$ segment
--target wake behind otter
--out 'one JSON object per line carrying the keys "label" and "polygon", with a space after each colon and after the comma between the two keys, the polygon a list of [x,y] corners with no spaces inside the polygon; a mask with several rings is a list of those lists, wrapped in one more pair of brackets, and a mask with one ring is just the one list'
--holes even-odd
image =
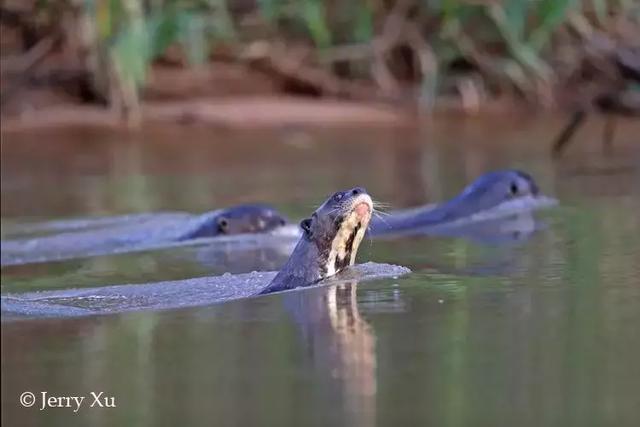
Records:
{"label": "wake behind otter", "polygon": [[[254,296],[262,291],[276,275],[276,272],[255,272],[235,275],[225,274],[220,276],[142,284],[119,285],[102,287],[3,295],[1,299],[3,321],[19,318],[48,317],[72,317],[146,310],[160,310],[204,306]],[[369,263],[352,266],[344,277],[337,276],[327,281],[327,284],[339,284],[357,281],[367,281],[401,276],[410,273],[409,269],[400,266],[367,262]]]}

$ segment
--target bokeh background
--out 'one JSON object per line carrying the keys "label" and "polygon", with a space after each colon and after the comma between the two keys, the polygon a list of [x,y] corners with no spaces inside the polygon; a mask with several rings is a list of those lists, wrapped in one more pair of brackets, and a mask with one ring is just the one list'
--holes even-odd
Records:
{"label": "bokeh background", "polygon": [[[59,105],[91,105],[104,107],[119,119],[134,125],[143,119],[142,104],[172,106],[157,111],[147,108],[147,116],[177,121],[198,119],[189,104],[175,102],[244,95],[291,95],[312,98],[348,99],[422,110],[438,107],[472,112],[484,108],[511,108],[514,104],[541,107],[591,108],[601,97],[615,93],[613,104],[638,103],[620,99],[639,74],[638,50],[640,6],[633,0],[466,0],[357,0],[351,1],[293,0],[94,0],[80,1],[66,0],[20,1],[4,0],[0,9],[2,44],[2,98],[4,115],[17,114]],[[99,114],[85,112],[84,120],[106,120]],[[56,120],[74,120],[58,108]]]}

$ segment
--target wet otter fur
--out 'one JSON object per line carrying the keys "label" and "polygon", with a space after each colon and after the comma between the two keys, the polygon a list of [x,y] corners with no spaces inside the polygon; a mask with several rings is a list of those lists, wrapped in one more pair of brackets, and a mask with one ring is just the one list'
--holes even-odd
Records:
{"label": "wet otter fur", "polygon": [[334,275],[350,265],[354,264],[358,248],[366,232],[373,210],[373,204],[371,198],[363,188],[357,187],[350,190],[337,192],[327,200],[308,218],[301,221],[300,225],[303,231],[303,235],[298,242],[292,254],[281,270],[267,287],[259,294],[264,294],[291,289],[302,286],[307,286]]}
{"label": "wet otter fur", "polygon": [[264,233],[286,225],[290,222],[272,206],[265,204],[244,204],[204,214],[197,218],[192,226],[179,240],[186,240],[205,237],[214,237],[220,235],[231,235],[251,233]]}
{"label": "wet otter fur", "polygon": [[391,235],[416,234],[459,221],[471,220],[473,216],[488,211],[497,207],[520,202],[542,200],[537,184],[529,174],[515,169],[508,169],[486,173],[481,176],[463,190],[458,196],[435,206],[423,206],[402,211],[393,211],[383,217],[373,218],[370,227],[370,236],[375,237]]}

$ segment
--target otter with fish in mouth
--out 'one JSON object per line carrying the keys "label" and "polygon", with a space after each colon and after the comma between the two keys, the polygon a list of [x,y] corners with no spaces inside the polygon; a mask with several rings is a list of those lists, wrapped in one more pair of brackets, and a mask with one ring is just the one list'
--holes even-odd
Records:
{"label": "otter with fish in mouth", "polygon": [[291,289],[302,286],[307,286],[334,275],[349,266],[354,264],[358,248],[366,232],[373,210],[373,203],[371,198],[363,188],[357,187],[350,190],[341,191],[334,194],[327,200],[308,218],[301,221],[300,225],[303,231],[302,235],[289,259],[271,282],[260,294],[264,294]]}

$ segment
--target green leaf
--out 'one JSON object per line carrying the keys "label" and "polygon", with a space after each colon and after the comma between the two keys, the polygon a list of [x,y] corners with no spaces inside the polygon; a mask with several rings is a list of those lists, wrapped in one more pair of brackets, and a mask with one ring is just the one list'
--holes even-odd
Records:
{"label": "green leaf", "polygon": [[153,14],[148,20],[148,25],[149,37],[151,44],[150,56],[154,58],[163,53],[171,44],[177,40],[179,31],[179,23],[183,12],[173,10],[173,7],[166,10],[161,10]]}
{"label": "green leaf", "polygon": [[275,21],[282,15],[282,11],[284,4],[283,0],[257,0],[258,6],[262,15],[267,18],[267,20],[273,23]]}
{"label": "green leaf", "polygon": [[539,22],[538,27],[534,30],[529,38],[529,45],[536,51],[540,51],[546,44],[551,34],[567,17],[569,9],[572,7],[575,0],[541,0],[538,5],[537,11],[537,15]]}
{"label": "green leaf", "polygon": [[355,23],[353,32],[354,42],[367,42],[371,40],[374,35],[373,22],[373,14],[368,4],[365,4],[360,7],[356,7]]}
{"label": "green leaf", "polygon": [[302,18],[305,23],[310,34],[317,47],[324,48],[331,46],[331,34],[329,29],[327,26],[325,16],[325,10],[323,2],[319,0],[302,0],[301,9]]}
{"label": "green leaf", "polygon": [[208,45],[206,40],[205,31],[206,26],[203,16],[193,13],[185,14],[182,23],[181,30],[179,36],[181,42],[186,52],[188,61],[192,64],[202,64],[206,61],[208,53]]}
{"label": "green leaf", "polygon": [[549,77],[551,70],[538,54],[534,48],[522,41],[509,25],[507,19],[506,15],[500,5],[496,4],[487,6],[488,14],[493,20],[508,47],[510,55],[527,68],[533,72],[539,77],[545,79]]}
{"label": "green leaf", "polygon": [[528,12],[528,8],[529,0],[511,0],[504,3],[504,7],[506,18],[506,22],[514,36],[521,40],[524,36],[524,32],[527,20]]}
{"label": "green leaf", "polygon": [[120,34],[111,49],[112,57],[121,73],[126,77],[131,79],[138,85],[142,84],[145,80],[149,57],[149,45],[147,35],[143,28],[136,26],[131,26]]}

